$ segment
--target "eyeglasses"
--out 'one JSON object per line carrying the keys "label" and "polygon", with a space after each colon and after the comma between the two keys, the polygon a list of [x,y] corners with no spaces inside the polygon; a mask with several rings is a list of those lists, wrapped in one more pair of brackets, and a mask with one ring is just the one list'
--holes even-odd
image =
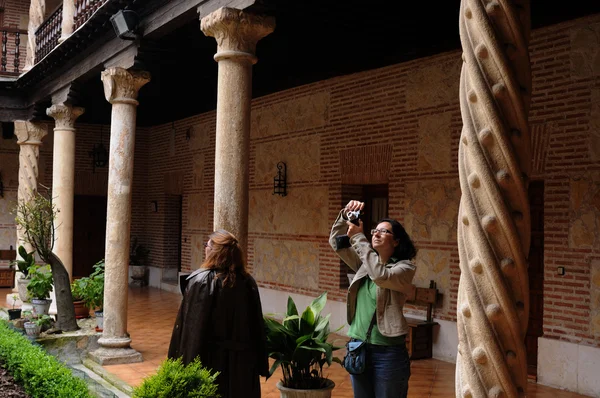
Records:
{"label": "eyeglasses", "polygon": [[372,229],[371,231],[371,235],[376,235],[374,234],[378,233],[382,235],[391,234],[393,235],[394,234],[390,231],[386,229]]}

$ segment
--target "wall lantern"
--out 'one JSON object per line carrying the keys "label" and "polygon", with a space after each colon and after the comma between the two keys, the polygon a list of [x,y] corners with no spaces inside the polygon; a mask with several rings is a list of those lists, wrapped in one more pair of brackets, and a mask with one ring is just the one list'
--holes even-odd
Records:
{"label": "wall lantern", "polygon": [[154,200],[155,201],[150,201],[151,205],[151,208],[152,212],[158,212],[158,201]]}
{"label": "wall lantern", "polygon": [[0,197],[4,198],[4,187],[2,179],[2,176],[0,172]]}
{"label": "wall lantern", "polygon": [[125,40],[136,40],[138,37],[136,30],[137,30],[139,23],[139,17],[134,11],[130,10],[119,10],[117,13],[110,17],[111,22],[113,26],[114,31],[119,38]]}
{"label": "wall lantern", "polygon": [[109,159],[109,155],[106,149],[103,144],[103,126],[101,125],[100,133],[101,139],[99,144],[94,144],[93,148],[91,152],[89,152],[89,156],[92,157],[93,172],[95,173],[95,169],[105,167],[108,163]]}
{"label": "wall lantern", "polygon": [[287,194],[286,187],[287,189],[286,174],[286,162],[279,162],[277,165],[277,170],[278,168],[277,174],[274,178],[274,188],[273,195],[278,194],[276,195],[286,196]]}

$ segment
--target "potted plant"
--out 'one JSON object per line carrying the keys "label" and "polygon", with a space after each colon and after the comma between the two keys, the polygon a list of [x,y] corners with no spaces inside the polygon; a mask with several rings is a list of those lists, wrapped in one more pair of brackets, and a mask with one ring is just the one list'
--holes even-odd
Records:
{"label": "potted plant", "polygon": [[75,279],[71,284],[71,290],[76,319],[80,319],[89,317],[89,310],[86,306],[84,299],[85,290],[87,286],[88,281],[84,279]]}
{"label": "potted plant", "polygon": [[29,275],[31,280],[27,287],[28,295],[32,298],[31,301],[35,315],[40,315],[47,314],[52,300],[50,300],[50,293],[53,289],[53,279],[49,264],[43,267],[35,265],[29,268]]}
{"label": "potted plant", "polygon": [[39,316],[29,314],[24,324],[25,331],[27,336],[33,337],[37,338],[40,334],[42,330],[47,330],[52,324],[52,318],[48,315],[44,314]]}
{"label": "potted plant", "polygon": [[103,327],[103,307],[104,285],[104,260],[101,260],[93,266],[94,270],[89,277],[84,277],[79,279],[74,282],[77,286],[77,295],[79,295],[83,301],[86,307],[90,310],[94,310],[97,321],[96,331],[102,331]]}
{"label": "potted plant", "polygon": [[317,297],[299,316],[295,303],[292,298],[288,297],[287,310],[282,323],[268,317],[264,318],[267,330],[267,349],[269,356],[275,360],[270,370],[271,376],[280,365],[284,377],[277,384],[281,397],[331,397],[331,392],[335,385],[333,381],[323,376],[323,367],[326,363],[329,367],[333,361],[341,364],[340,358],[333,357],[333,351],[340,348],[327,341],[330,333],[329,326],[330,313],[326,316],[321,316],[321,312],[326,304],[327,294],[326,292]]}
{"label": "potted plant", "polygon": [[12,304],[12,309],[8,309],[9,319],[9,320],[13,320],[18,319],[21,317],[21,308],[15,308],[15,307],[19,298],[18,294],[13,294],[11,297],[13,301]]}
{"label": "potted plant", "polygon": [[131,244],[130,251],[130,257],[129,264],[131,267],[131,276],[132,280],[131,285],[134,286],[141,287],[146,285],[146,281],[147,267],[146,267],[148,256],[150,252],[146,247],[138,243],[137,237],[134,237]]}
{"label": "potted plant", "polygon": [[22,259],[13,261],[12,265],[17,267],[19,272],[22,274],[22,277],[17,280],[17,285],[19,297],[22,302],[27,302],[28,298],[27,291],[27,287],[30,281],[29,272],[29,268],[35,265],[35,251],[28,253],[24,246],[19,246],[18,251],[19,254]]}

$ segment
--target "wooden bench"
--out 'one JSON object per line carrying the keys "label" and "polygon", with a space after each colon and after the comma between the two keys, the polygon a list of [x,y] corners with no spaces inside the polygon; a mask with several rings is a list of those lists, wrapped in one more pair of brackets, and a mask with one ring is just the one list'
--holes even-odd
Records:
{"label": "wooden bench", "polygon": [[14,286],[15,271],[10,265],[10,261],[15,260],[16,256],[16,251],[11,249],[12,250],[0,250],[0,262],[3,262],[0,265],[0,288],[7,288],[5,287],[13,288]]}
{"label": "wooden bench", "polygon": [[432,357],[433,327],[439,323],[433,321],[432,316],[432,309],[438,299],[438,292],[434,281],[430,281],[430,288],[420,288],[413,285],[413,289],[408,295],[406,302],[412,304],[427,305],[427,316],[425,320],[409,317],[405,317],[408,323],[410,330],[406,337],[406,343],[410,359],[423,359]]}

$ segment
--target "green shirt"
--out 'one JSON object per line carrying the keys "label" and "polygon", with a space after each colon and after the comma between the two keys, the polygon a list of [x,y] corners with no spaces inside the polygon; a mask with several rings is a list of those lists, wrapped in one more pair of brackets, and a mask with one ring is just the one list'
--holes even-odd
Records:
{"label": "green shirt", "polygon": [[[357,300],[356,313],[348,332],[349,337],[364,341],[374,313],[376,309],[376,298],[377,286],[367,275],[363,280],[362,284],[358,291]],[[369,341],[370,344],[388,346],[404,344],[405,336],[389,337],[384,336],[380,333],[375,320]]]}

